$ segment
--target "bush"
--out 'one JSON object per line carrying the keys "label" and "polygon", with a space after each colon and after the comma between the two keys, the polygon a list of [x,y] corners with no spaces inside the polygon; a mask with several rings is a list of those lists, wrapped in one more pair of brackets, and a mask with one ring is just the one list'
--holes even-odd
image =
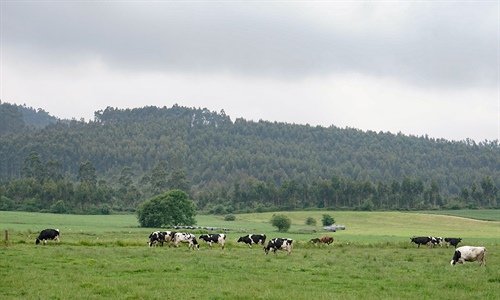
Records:
{"label": "bush", "polygon": [[278,214],[277,216],[276,214],[272,216],[271,221],[272,226],[277,227],[279,232],[287,232],[291,226],[291,222],[290,218],[282,214]]}
{"label": "bush", "polygon": [[372,211],[374,207],[374,206],[373,202],[369,199],[365,199],[362,206],[361,205],[361,210],[364,211]]}
{"label": "bush", "polygon": [[159,227],[173,225],[195,225],[196,221],[194,217],[196,213],[194,202],[188,198],[188,194],[180,190],[171,190],[152,198],[141,204],[137,211],[138,220],[141,227]]}
{"label": "bush", "polygon": [[36,212],[40,211],[41,207],[41,203],[40,200],[32,198],[25,201],[23,206],[22,209],[23,211],[32,212]]}
{"label": "bush", "polygon": [[51,207],[50,211],[53,213],[59,214],[63,214],[67,212],[67,210],[65,204],[63,200],[58,200],[58,201],[54,203]]}
{"label": "bush", "polygon": [[322,222],[323,226],[330,226],[336,223],[335,222],[335,221],[333,217],[327,214],[323,214]]}
{"label": "bush", "polygon": [[9,198],[5,196],[1,196],[0,199],[0,210],[5,211],[13,210],[14,208],[14,201]]}
{"label": "bush", "polygon": [[235,215],[231,214],[229,214],[225,216],[224,219],[226,221],[235,221],[236,218]]}
{"label": "bush", "polygon": [[315,219],[311,217],[308,217],[305,222],[306,225],[315,226],[316,226],[317,223]]}
{"label": "bush", "polygon": [[111,213],[111,207],[107,204],[103,204],[100,208],[100,213],[103,215],[110,215]]}

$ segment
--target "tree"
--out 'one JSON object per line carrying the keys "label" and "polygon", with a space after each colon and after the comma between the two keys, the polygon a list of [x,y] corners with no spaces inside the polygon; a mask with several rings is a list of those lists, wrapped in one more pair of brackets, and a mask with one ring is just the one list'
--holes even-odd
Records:
{"label": "tree", "polygon": [[279,232],[287,232],[289,229],[291,225],[291,221],[290,218],[285,215],[281,214],[274,214],[271,219],[271,223],[273,227],[277,227]]}
{"label": "tree", "polygon": [[94,188],[97,184],[97,180],[96,169],[92,163],[92,162],[89,161],[80,163],[80,165],[77,178],[79,179],[81,183],[87,183]]}
{"label": "tree", "polygon": [[40,156],[37,152],[33,151],[25,158],[22,170],[21,171],[21,175],[25,178],[33,178],[41,182],[43,181],[45,172]]}
{"label": "tree", "polygon": [[335,220],[334,219],[331,215],[325,214],[323,214],[322,218],[322,222],[323,226],[330,226],[334,224],[335,224]]}
{"label": "tree", "polygon": [[166,161],[162,161],[159,163],[153,168],[152,173],[150,178],[150,182],[152,189],[153,194],[157,195],[158,194],[162,193],[167,190],[168,186],[167,175],[168,177],[168,165]]}
{"label": "tree", "polygon": [[180,190],[171,190],[154,197],[141,204],[137,212],[138,214],[138,219],[141,227],[159,227],[171,225],[192,225],[196,224],[194,217],[196,213],[194,201],[188,199],[188,195],[184,192]]}

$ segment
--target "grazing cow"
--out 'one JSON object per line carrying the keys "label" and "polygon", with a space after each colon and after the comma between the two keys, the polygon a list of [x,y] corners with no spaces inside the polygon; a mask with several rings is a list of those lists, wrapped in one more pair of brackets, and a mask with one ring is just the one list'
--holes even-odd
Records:
{"label": "grazing cow", "polygon": [[36,239],[35,244],[39,244],[42,240],[43,241],[43,245],[46,245],[46,241],[49,240],[55,240],[55,242],[59,243],[60,241],[60,233],[59,229],[45,229],[41,231],[39,235]]}
{"label": "grazing cow", "polygon": [[179,243],[188,243],[188,248],[192,248],[194,250],[195,246],[198,251],[200,247],[194,235],[189,233],[176,232],[174,236],[174,247],[176,247],[177,248]]}
{"label": "grazing cow", "polygon": [[472,262],[477,261],[479,265],[483,264],[486,266],[486,247],[463,246],[455,249],[453,258],[450,263],[454,265],[458,262],[463,264],[467,261]]}
{"label": "grazing cow", "polygon": [[210,245],[210,248],[212,248],[212,244],[215,243],[220,243],[222,246],[222,250],[223,250],[225,245],[226,239],[226,234],[203,234],[199,236],[199,240],[203,240]]}
{"label": "grazing cow", "polygon": [[418,245],[418,249],[419,248],[421,244],[425,244],[431,246],[432,248],[432,238],[428,236],[429,237],[414,237],[410,238],[411,242],[412,242]]}
{"label": "grazing cow", "polygon": [[237,242],[242,242],[246,243],[249,247],[250,248],[252,248],[252,244],[261,244],[264,248],[264,246],[266,239],[266,235],[264,234],[257,235],[251,234],[238,238]]}
{"label": "grazing cow", "polygon": [[311,239],[310,242],[315,243],[323,243],[329,245],[334,242],[334,238],[329,236],[321,236],[323,237]]}
{"label": "grazing cow", "polygon": [[448,237],[443,240],[447,243],[446,244],[447,249],[450,245],[454,246],[454,248],[457,248],[457,246],[461,241],[463,239],[459,238],[450,238]]}
{"label": "grazing cow", "polygon": [[292,245],[293,241],[292,239],[282,238],[274,238],[269,241],[267,246],[264,249],[266,255],[268,254],[271,249],[274,253],[276,255],[277,250],[286,250],[288,255],[292,254],[291,253]]}
{"label": "grazing cow", "polygon": [[171,246],[171,242],[173,242],[174,238],[174,236],[176,232],[172,231],[165,231],[163,232],[164,236],[164,242],[168,243],[169,248]]}
{"label": "grazing cow", "polygon": [[326,244],[329,245],[332,243],[333,243],[334,239],[333,237],[327,236],[322,236],[320,239],[321,242]]}
{"label": "grazing cow", "polygon": [[149,236],[150,241],[149,239],[148,245],[151,247],[154,243],[156,247],[158,244],[162,247],[165,240],[165,235],[163,232],[159,231],[154,231],[156,232],[152,232]]}
{"label": "grazing cow", "polygon": [[442,237],[431,237],[431,247],[435,246],[436,245],[440,245],[438,246],[442,247],[442,243],[443,239]]}

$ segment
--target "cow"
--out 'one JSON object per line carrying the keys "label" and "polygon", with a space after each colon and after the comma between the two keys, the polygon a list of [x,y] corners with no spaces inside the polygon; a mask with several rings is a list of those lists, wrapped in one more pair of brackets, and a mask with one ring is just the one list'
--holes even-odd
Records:
{"label": "cow", "polygon": [[431,237],[431,247],[435,246],[436,245],[440,245],[438,246],[442,247],[442,243],[443,239],[442,237]]}
{"label": "cow", "polygon": [[199,236],[199,241],[203,240],[210,245],[210,248],[212,248],[212,244],[215,243],[220,243],[222,246],[222,250],[224,249],[226,240],[226,234],[203,234]]}
{"label": "cow", "polygon": [[46,245],[46,241],[49,240],[53,240],[58,243],[60,242],[60,233],[59,229],[45,229],[43,230],[42,230],[37,238],[36,237],[35,244],[37,245],[42,241],[43,241],[43,245]]}
{"label": "cow", "polygon": [[291,253],[293,240],[292,239],[284,238],[274,238],[269,241],[267,245],[264,249],[266,255],[268,254],[271,249],[274,253],[276,255],[277,250],[286,250],[288,257]]}
{"label": "cow", "polygon": [[430,246],[431,248],[432,246],[432,237],[428,236],[429,237],[414,237],[410,238],[411,242],[412,242],[418,245],[418,249],[419,248],[421,244],[425,244]]}
{"label": "cow", "polygon": [[165,235],[163,232],[159,231],[154,231],[156,232],[152,232],[149,236],[150,241],[149,239],[148,245],[151,247],[154,243],[156,247],[157,245],[163,246],[163,244],[165,240]]}
{"label": "cow", "polygon": [[329,244],[333,243],[334,239],[333,237],[327,236],[323,236],[320,238],[320,242],[324,243],[328,245],[331,245]]}
{"label": "cow", "polygon": [[478,265],[482,265],[486,266],[486,247],[463,246],[456,248],[453,258],[449,264],[454,265],[458,262],[463,264],[467,261],[471,262],[476,261],[478,262]]}
{"label": "cow", "polygon": [[249,247],[250,248],[252,248],[252,244],[260,244],[264,247],[262,248],[266,247],[264,246],[266,239],[266,235],[264,234],[256,235],[254,234],[250,234],[239,238],[237,241],[238,242],[242,242],[246,243]]}
{"label": "cow", "polygon": [[172,231],[165,231],[163,232],[164,236],[164,242],[169,244],[168,245],[170,248],[171,246],[171,242],[173,242],[174,238],[174,236],[176,232]]}
{"label": "cow", "polygon": [[174,236],[174,247],[177,248],[180,242],[181,243],[188,243],[188,248],[192,248],[194,251],[195,247],[198,251],[200,246],[195,237],[193,234],[189,233],[176,232]]}
{"label": "cow", "polygon": [[461,241],[463,239],[459,238],[451,238],[447,237],[443,240],[447,243],[446,244],[447,249],[450,245],[454,246],[454,248],[457,248],[457,246]]}
{"label": "cow", "polygon": [[323,243],[329,245],[334,242],[334,238],[329,236],[321,236],[323,237],[311,239],[310,242],[315,243]]}

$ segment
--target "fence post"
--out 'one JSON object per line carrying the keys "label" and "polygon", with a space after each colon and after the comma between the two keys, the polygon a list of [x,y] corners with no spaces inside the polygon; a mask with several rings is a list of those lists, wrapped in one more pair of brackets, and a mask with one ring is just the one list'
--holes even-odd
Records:
{"label": "fence post", "polygon": [[5,230],[5,241],[8,242],[8,230]]}

